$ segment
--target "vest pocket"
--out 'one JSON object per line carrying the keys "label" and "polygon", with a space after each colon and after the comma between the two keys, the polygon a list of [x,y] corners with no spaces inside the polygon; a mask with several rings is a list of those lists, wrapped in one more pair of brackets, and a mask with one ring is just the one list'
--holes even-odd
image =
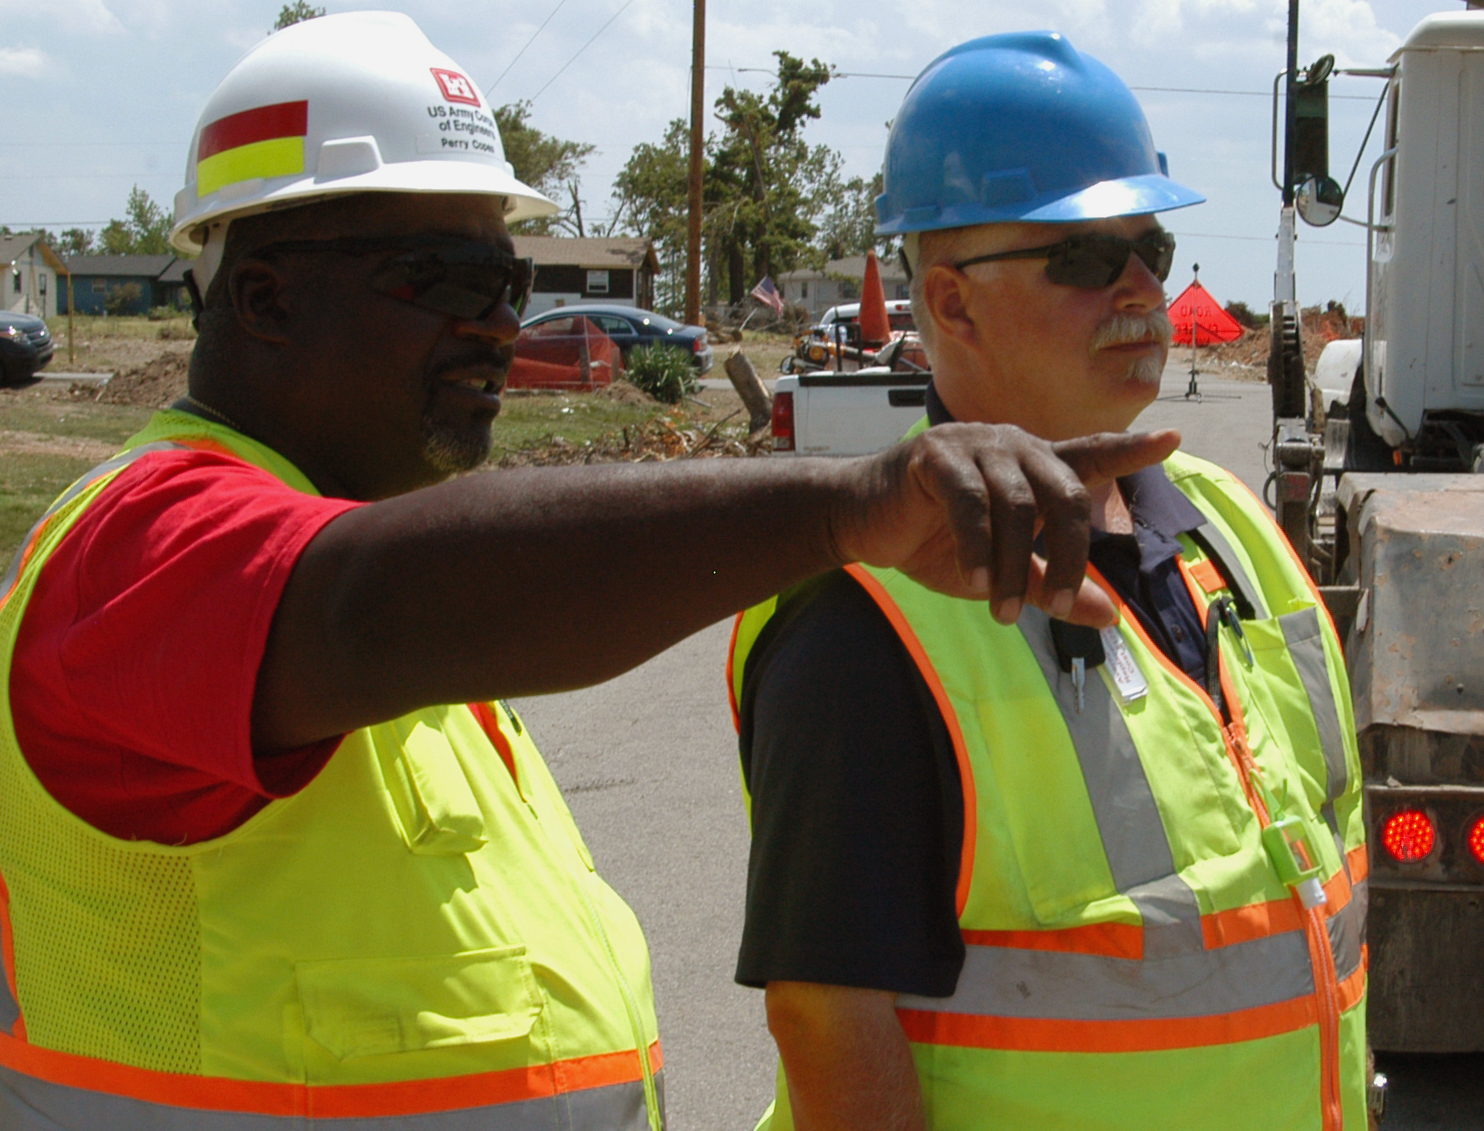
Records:
{"label": "vest pocket", "polygon": [[339,1060],[527,1038],[542,1005],[523,944],[437,957],[344,959],[296,963],[295,967],[306,1035]]}
{"label": "vest pocket", "polygon": [[474,852],[488,842],[483,817],[464,772],[437,716],[438,708],[401,718],[369,729],[386,788],[391,797],[404,840],[412,853],[431,855],[458,855]]}

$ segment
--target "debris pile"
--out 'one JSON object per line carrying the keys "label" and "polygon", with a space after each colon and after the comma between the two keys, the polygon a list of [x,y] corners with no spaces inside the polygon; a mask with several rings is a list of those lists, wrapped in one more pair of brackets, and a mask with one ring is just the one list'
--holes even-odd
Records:
{"label": "debris pile", "polygon": [[554,435],[544,442],[500,455],[495,462],[499,468],[626,462],[647,462],[694,458],[743,457],[765,455],[771,450],[771,437],[765,429],[749,435],[736,426],[724,430],[724,426],[740,413],[735,413],[706,427],[687,421],[681,413],[671,413],[638,425],[631,425],[581,444],[573,443]]}
{"label": "debris pile", "polygon": [[114,377],[98,392],[96,399],[103,403],[133,405],[151,408],[164,408],[186,393],[190,354],[186,352],[166,352],[144,365],[125,370]]}
{"label": "debris pile", "polygon": [[[1341,307],[1329,310],[1310,307],[1303,310],[1303,348],[1306,370],[1311,374],[1326,344],[1335,340],[1361,337],[1364,331],[1364,319],[1349,317]],[[1219,362],[1260,370],[1264,380],[1269,355],[1271,338],[1267,325],[1250,329],[1238,340],[1218,346],[1201,348],[1199,355],[1202,361]],[[1188,347],[1179,346],[1172,348],[1171,359],[1188,358]]]}

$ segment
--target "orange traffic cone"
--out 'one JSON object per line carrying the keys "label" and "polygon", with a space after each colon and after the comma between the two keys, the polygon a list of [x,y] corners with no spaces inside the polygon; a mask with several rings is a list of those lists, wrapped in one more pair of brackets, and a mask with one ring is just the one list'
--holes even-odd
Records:
{"label": "orange traffic cone", "polygon": [[861,296],[859,319],[862,342],[867,348],[876,348],[888,342],[891,331],[878,262],[874,251],[868,251]]}

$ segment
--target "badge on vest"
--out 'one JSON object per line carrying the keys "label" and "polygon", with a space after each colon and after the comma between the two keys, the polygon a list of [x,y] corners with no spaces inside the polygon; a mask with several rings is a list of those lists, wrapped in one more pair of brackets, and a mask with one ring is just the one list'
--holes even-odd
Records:
{"label": "badge on vest", "polygon": [[1107,661],[1106,671],[1125,706],[1148,695],[1149,686],[1136,660],[1117,627],[1108,627],[1100,630],[1100,637]]}
{"label": "badge on vest", "polygon": [[1111,684],[1126,706],[1148,694],[1148,684],[1136,660],[1117,628],[1107,628],[1100,631],[1058,620],[1051,620],[1050,629],[1061,670],[1070,674],[1076,698],[1076,710],[1080,713],[1085,707],[1086,669],[1103,667]]}

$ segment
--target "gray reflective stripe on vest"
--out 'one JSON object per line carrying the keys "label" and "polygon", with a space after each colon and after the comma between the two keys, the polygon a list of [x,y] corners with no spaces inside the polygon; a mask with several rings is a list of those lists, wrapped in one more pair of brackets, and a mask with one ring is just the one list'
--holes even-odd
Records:
{"label": "gray reflective stripe on vest", "polygon": [[1351,900],[1343,909],[1328,918],[1326,923],[1332,952],[1337,980],[1343,981],[1354,973],[1361,965],[1368,906],[1368,888],[1365,881],[1352,886]]}
{"label": "gray reflective stripe on vest", "polygon": [[1315,606],[1277,618],[1290,654],[1307,696],[1318,733],[1327,771],[1327,788],[1322,813],[1331,830],[1338,835],[1338,825],[1333,802],[1344,793],[1348,783],[1348,772],[1339,711],[1333,692],[1324,650],[1319,610]]}
{"label": "gray reflective stripe on vest", "polygon": [[648,1131],[643,1083],[637,1081],[534,1099],[450,1111],[387,1117],[310,1118],[306,1116],[281,1116],[175,1107],[50,1083],[0,1067],[0,1127],[8,1131],[225,1131],[283,1131],[323,1127],[339,1131]]}
{"label": "gray reflective stripe on vest", "polygon": [[1230,588],[1242,598],[1251,607],[1254,619],[1267,619],[1269,615],[1260,591],[1251,581],[1234,549],[1223,533],[1213,524],[1208,522],[1197,528],[1194,534],[1221,566],[1223,576]]}
{"label": "gray reflective stripe on vest", "polygon": [[184,445],[164,440],[139,446],[115,456],[93,468],[75,482],[48,508],[27,533],[0,582],[0,602],[8,596],[18,577],[26,551],[47,521],[81,493],[101,478],[124,467],[145,455],[159,451],[186,449]]}
{"label": "gray reflective stripe on vest", "polygon": [[1209,1016],[1264,1006],[1314,994],[1312,968],[1305,932],[1296,930],[1210,950],[1150,960],[1129,959],[1100,955],[969,945],[956,992],[950,999],[899,995],[897,1007],[917,1010],[1026,1019],[1136,1021]]}
{"label": "gray reflective stripe on vest", "polygon": [[1083,707],[1079,712],[1070,676],[1060,670],[1046,613],[1027,607],[1019,624],[1059,705],[1078,757],[1112,877],[1118,891],[1131,899],[1141,913],[1144,930],[1144,954],[1155,959],[1204,949],[1199,906],[1194,893],[1176,871],[1168,839],[1147,777],[1127,724],[1102,678],[1086,680]]}

